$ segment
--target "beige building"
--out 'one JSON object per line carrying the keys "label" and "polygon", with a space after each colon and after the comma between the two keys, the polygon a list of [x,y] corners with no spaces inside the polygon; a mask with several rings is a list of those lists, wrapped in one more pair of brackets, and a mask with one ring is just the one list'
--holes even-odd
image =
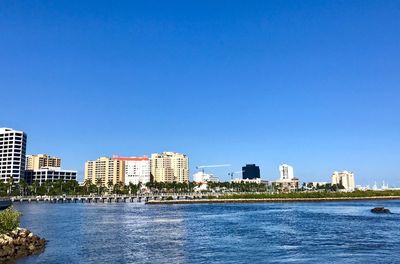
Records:
{"label": "beige building", "polygon": [[164,152],[159,154],[157,153],[151,155],[150,163],[151,165],[151,174],[153,181],[160,182],[174,182],[187,183],[189,180],[189,161],[187,156],[183,154],[172,152]]}
{"label": "beige building", "polygon": [[342,172],[335,171],[332,175],[332,185],[336,184],[337,185],[341,184],[347,192],[348,191],[354,191],[355,187],[354,173],[346,171],[342,171]]}
{"label": "beige building", "polygon": [[286,179],[282,180],[281,179],[271,182],[272,188],[274,191],[281,192],[285,192],[283,193],[289,192],[293,192],[299,189],[299,179],[295,177],[294,178],[290,180]]}
{"label": "beige building", "polygon": [[59,168],[61,167],[61,159],[57,157],[52,157],[46,154],[39,154],[35,155],[27,155],[26,165],[26,169],[29,170],[38,170],[44,167],[48,167]]}
{"label": "beige building", "polygon": [[124,183],[125,165],[123,160],[120,160],[117,158],[101,157],[96,160],[88,161],[85,162],[85,181],[87,180],[91,181],[92,184],[96,184],[100,183],[104,186],[108,186],[111,181],[113,185],[120,182]]}

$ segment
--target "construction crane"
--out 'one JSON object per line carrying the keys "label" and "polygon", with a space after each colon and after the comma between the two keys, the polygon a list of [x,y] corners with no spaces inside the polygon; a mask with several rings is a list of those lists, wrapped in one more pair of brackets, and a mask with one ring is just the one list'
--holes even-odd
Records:
{"label": "construction crane", "polygon": [[206,165],[196,166],[196,170],[197,169],[199,170],[200,168],[203,173],[204,173],[204,169],[206,168],[210,168],[225,167],[229,167],[232,165],[230,164],[220,164],[216,165]]}
{"label": "construction crane", "polygon": [[237,171],[235,172],[231,172],[227,174],[231,177],[231,180],[233,180],[233,176],[236,174],[240,174],[244,172],[245,171]]}

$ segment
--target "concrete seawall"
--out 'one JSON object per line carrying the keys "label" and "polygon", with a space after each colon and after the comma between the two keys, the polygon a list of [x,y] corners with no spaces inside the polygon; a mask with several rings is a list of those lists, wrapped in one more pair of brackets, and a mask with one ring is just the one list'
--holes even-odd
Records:
{"label": "concrete seawall", "polygon": [[146,204],[153,205],[178,204],[200,204],[223,203],[265,203],[288,202],[324,202],[347,201],[370,200],[400,200],[400,196],[376,196],[374,197],[337,197],[333,198],[329,197],[325,198],[263,198],[257,199],[259,198],[244,199],[246,198],[240,199],[208,199],[186,200],[154,200],[146,202]]}

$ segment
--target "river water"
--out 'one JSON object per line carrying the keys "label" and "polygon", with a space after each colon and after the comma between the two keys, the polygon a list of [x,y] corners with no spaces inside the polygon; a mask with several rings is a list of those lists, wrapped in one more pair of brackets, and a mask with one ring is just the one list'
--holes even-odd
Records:
{"label": "river water", "polygon": [[[24,214],[20,224],[49,241],[44,253],[19,260],[16,263],[288,263],[400,263],[400,201],[354,201],[348,202],[292,203],[216,204],[171,205],[146,205],[137,203],[59,204],[17,204],[14,206]],[[387,215],[372,214],[369,210],[376,206],[385,206],[395,214]]]}

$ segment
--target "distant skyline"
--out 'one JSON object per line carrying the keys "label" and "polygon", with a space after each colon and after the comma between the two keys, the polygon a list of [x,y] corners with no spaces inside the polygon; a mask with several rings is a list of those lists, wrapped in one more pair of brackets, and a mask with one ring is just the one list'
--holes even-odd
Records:
{"label": "distant skyline", "polygon": [[92,1],[6,1],[0,1],[0,126],[25,131],[28,135],[27,154],[45,153],[61,157],[63,168],[78,170],[83,180],[84,161],[104,156],[137,156],[166,151],[182,152],[190,157],[191,177],[197,165],[230,163],[232,167],[206,170],[225,180],[230,179],[227,172],[238,171],[247,163],[260,165],[261,177],[270,180],[279,179],[278,164],[285,163],[294,166],[294,174],[302,181],[329,181],[333,170],[349,170],[355,173],[356,184],[379,184],[384,180],[392,186],[400,186],[400,173],[396,166],[400,159],[400,120],[399,116],[400,85],[400,1],[394,1]]}

